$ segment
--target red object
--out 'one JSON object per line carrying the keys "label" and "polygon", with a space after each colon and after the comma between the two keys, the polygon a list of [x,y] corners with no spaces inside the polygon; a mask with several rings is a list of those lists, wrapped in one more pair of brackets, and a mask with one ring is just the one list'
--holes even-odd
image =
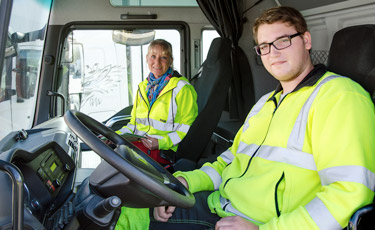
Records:
{"label": "red object", "polygon": [[166,165],[170,165],[171,163],[160,156],[160,150],[150,150],[144,146],[142,142],[140,141],[135,141],[131,143],[133,144],[137,147],[142,151],[147,154],[152,158],[162,165],[164,166]]}
{"label": "red object", "polygon": [[54,192],[55,191],[55,187],[54,186],[50,180],[48,180],[47,179],[46,184],[51,191]]}

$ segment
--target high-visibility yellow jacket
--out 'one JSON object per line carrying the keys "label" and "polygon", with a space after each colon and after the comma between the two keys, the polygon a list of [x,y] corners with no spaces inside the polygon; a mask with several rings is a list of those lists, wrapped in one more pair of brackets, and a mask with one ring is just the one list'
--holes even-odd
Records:
{"label": "high-visibility yellow jacket", "polygon": [[178,145],[185,136],[198,113],[197,96],[196,92],[193,86],[189,83],[187,79],[175,71],[172,77],[156,99],[151,108],[149,102],[146,89],[147,85],[147,79],[142,82],[138,85],[137,95],[134,102],[131,114],[131,119],[129,123],[118,131],[118,133],[132,133],[143,136],[145,134],[158,139],[159,149],[177,151]]}
{"label": "high-visibility yellow jacket", "polygon": [[251,110],[245,122],[236,135],[232,147],[220,155],[215,162],[205,164],[201,169],[188,172],[178,172],[173,175],[185,177],[192,192],[211,190],[215,191],[208,197],[208,204],[212,211],[222,217],[233,215],[238,215],[260,226],[261,229],[341,229],[346,226],[351,215],[359,208],[372,202],[374,197],[375,177],[375,119],[374,106],[367,92],[358,84],[347,78],[338,76],[326,70],[324,66],[318,66],[300,83],[294,91],[281,98],[281,87],[261,98]]}

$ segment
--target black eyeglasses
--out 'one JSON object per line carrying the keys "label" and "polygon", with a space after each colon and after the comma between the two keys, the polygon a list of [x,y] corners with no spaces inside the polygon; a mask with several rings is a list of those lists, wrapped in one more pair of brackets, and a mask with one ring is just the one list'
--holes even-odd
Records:
{"label": "black eyeglasses", "polygon": [[262,56],[270,53],[271,45],[273,45],[277,50],[281,50],[286,48],[292,45],[291,40],[291,39],[300,35],[302,34],[299,32],[298,32],[292,35],[282,37],[277,39],[270,43],[263,43],[254,47],[255,51],[256,51],[257,55]]}

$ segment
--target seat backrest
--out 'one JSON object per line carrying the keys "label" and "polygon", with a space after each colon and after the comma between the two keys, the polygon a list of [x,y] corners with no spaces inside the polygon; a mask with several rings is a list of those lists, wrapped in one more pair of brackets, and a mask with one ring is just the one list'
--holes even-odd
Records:
{"label": "seat backrest", "polygon": [[[360,84],[365,89],[369,92],[374,102],[375,97],[374,93],[375,89],[375,25],[360,25],[345,28],[335,33],[332,41],[327,64],[329,70],[338,74],[349,77]],[[356,211],[350,219],[349,224],[347,229],[363,229],[358,226],[360,225],[364,229],[374,229],[375,225],[373,219],[374,211],[374,204],[371,204]]]}
{"label": "seat backrest", "polygon": [[191,126],[188,133],[179,145],[176,155],[177,160],[182,158],[197,162],[207,146],[220,118],[222,112],[224,108],[229,89],[233,76],[231,64],[231,43],[229,39],[223,38],[217,38],[212,41],[206,60],[202,65],[202,70],[199,76],[191,81],[198,95],[197,103],[199,112],[197,118]]}
{"label": "seat backrest", "polygon": [[371,24],[367,25],[361,25],[344,28],[337,32],[334,35],[330,49],[327,65],[329,70],[338,74],[349,77],[360,84],[369,92],[373,100],[375,99],[375,65],[375,25]]}

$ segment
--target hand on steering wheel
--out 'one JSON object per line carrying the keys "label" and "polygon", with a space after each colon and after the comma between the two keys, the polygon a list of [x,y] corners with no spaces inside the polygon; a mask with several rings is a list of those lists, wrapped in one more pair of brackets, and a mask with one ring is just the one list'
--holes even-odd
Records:
{"label": "hand on steering wheel", "polygon": [[[163,206],[159,207],[155,207],[154,210],[153,215],[155,220],[162,222],[167,222],[170,217],[172,216],[174,211],[176,207],[174,206]],[[182,177],[177,177],[177,178],[188,190],[188,185],[186,180]]]}

